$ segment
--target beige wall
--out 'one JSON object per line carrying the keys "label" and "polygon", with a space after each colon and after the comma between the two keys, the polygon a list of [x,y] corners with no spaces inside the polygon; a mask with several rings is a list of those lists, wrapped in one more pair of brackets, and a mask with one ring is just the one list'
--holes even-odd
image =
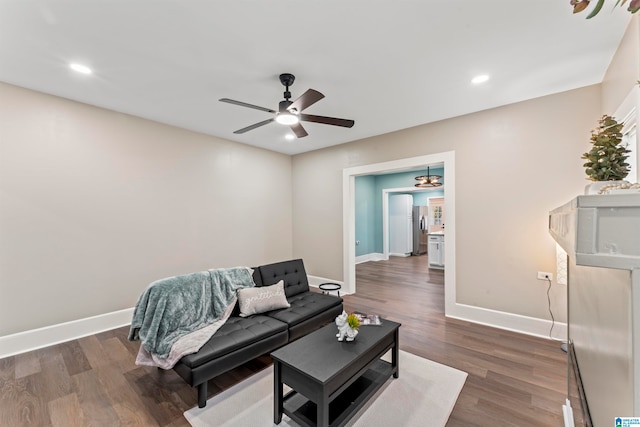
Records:
{"label": "beige wall", "polygon": [[[601,85],[603,102],[601,110],[603,114],[613,115],[619,121],[627,119],[627,115],[635,108],[635,117],[636,123],[640,122],[640,90],[638,81],[640,81],[640,16],[634,16],[631,21],[615,54],[608,68]],[[636,149],[636,165],[640,165],[640,149]],[[626,179],[631,182],[635,182],[636,178],[631,176]],[[640,140],[640,133],[636,133],[636,138]],[[636,146],[640,148],[640,142]]]}
{"label": "beige wall", "polygon": [[[605,77],[603,84],[446,120],[296,156],[289,157],[0,83],[0,322],[0,336],[132,307],[142,289],[151,281],[165,276],[221,266],[256,264],[298,256],[304,258],[309,274],[340,280],[343,274],[342,170],[346,168],[454,150],[456,154],[456,250],[458,303],[548,319],[544,282],[535,280],[535,271],[555,271],[554,243],[547,233],[547,212],[582,192],[585,182],[580,154],[588,149],[589,133],[601,113],[613,111],[632,88],[640,70],[640,17],[634,17]],[[551,293],[557,320],[565,321],[565,289],[555,284]]]}
{"label": "beige wall", "polygon": [[[640,16],[634,16],[631,20],[629,25],[604,77],[602,84],[602,114],[614,114],[631,90],[637,87],[637,81],[640,80]],[[622,120],[623,116],[616,119]]]}
{"label": "beige wall", "polygon": [[211,268],[257,264],[289,258],[292,254],[291,157],[199,134],[0,83],[0,263],[0,336],[133,307],[140,293],[151,281],[168,276]]}
{"label": "beige wall", "polygon": [[[549,320],[545,282],[536,280],[536,271],[555,272],[555,243],[546,230],[548,212],[584,191],[586,182],[580,155],[588,149],[590,130],[599,117],[601,102],[600,86],[597,85],[421,126],[300,155],[293,157],[293,227],[294,255],[303,257],[311,274],[340,280],[343,276],[342,223],[342,169],[351,167],[455,150],[457,302],[464,304]],[[566,287],[554,284],[552,292],[553,307],[557,320],[566,321]]]}

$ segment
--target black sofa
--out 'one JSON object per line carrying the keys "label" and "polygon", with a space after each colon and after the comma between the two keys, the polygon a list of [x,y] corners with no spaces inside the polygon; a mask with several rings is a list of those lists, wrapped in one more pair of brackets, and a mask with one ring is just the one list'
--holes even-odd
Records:
{"label": "black sofa", "polygon": [[206,406],[208,380],[264,354],[268,353],[333,321],[343,310],[342,298],[310,291],[307,277],[302,258],[260,266],[254,269],[253,278],[257,286],[270,286],[283,279],[286,297],[291,307],[240,318],[237,302],[233,313],[225,323],[198,352],[183,357],[173,368],[189,385],[198,388],[198,407]]}

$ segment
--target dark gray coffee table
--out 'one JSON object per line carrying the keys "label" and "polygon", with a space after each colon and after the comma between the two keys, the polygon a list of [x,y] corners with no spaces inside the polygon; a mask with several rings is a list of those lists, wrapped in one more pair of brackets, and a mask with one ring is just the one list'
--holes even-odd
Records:
{"label": "dark gray coffee table", "polygon": [[[398,379],[399,371],[399,324],[382,318],[382,324],[362,326],[354,342],[339,342],[336,337],[337,327],[332,323],[289,344],[271,353],[274,363],[274,423],[280,424],[283,413],[301,425],[318,426],[343,426],[391,376]],[[392,358],[391,364],[379,358],[391,348]],[[293,389],[283,397],[283,384],[286,384]]]}

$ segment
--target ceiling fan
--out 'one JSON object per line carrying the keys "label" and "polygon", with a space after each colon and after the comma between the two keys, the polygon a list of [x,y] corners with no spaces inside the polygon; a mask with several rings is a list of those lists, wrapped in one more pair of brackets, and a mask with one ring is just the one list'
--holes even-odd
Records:
{"label": "ceiling fan", "polygon": [[257,128],[275,121],[281,124],[289,126],[298,139],[307,136],[308,134],[300,122],[311,122],[351,128],[356,123],[352,120],[322,116],[303,114],[302,111],[322,99],[325,95],[315,90],[309,89],[294,101],[290,101],[291,95],[289,88],[293,83],[295,79],[294,75],[287,73],[279,75],[280,82],[285,86],[284,100],[280,101],[278,111],[226,98],[219,99],[219,101],[259,110],[274,114],[272,118],[265,120],[235,131],[234,134],[242,134],[246,132]]}

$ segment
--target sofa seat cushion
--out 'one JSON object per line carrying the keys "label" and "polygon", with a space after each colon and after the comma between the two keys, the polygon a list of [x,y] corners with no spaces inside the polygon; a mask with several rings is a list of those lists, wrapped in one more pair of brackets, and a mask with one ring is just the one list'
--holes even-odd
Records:
{"label": "sofa seat cushion", "polygon": [[198,352],[183,357],[180,362],[189,367],[194,368],[236,350],[269,337],[283,331],[287,331],[287,324],[268,316],[258,315],[244,318],[238,317],[230,317],[225,323]]}
{"label": "sofa seat cushion", "polygon": [[287,323],[290,327],[311,318],[332,308],[341,304],[342,300],[340,297],[308,291],[287,297],[291,307],[264,313],[268,316]]}

